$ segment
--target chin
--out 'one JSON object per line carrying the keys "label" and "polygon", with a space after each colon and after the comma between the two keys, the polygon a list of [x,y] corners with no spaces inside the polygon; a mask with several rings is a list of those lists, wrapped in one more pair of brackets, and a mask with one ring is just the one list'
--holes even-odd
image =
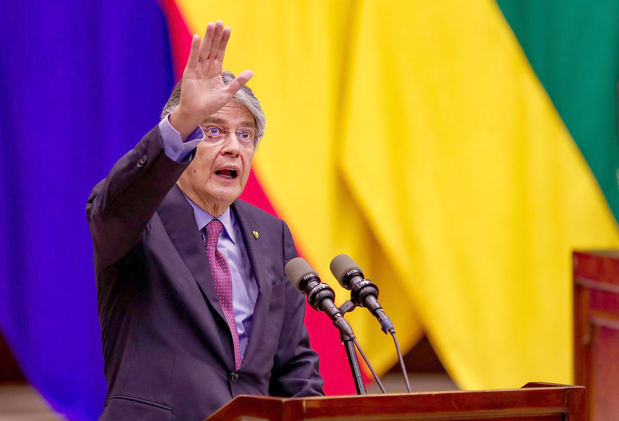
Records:
{"label": "chin", "polygon": [[231,205],[240,195],[243,191],[235,191],[234,193],[228,192],[224,194],[216,195],[215,198],[216,202],[227,207]]}

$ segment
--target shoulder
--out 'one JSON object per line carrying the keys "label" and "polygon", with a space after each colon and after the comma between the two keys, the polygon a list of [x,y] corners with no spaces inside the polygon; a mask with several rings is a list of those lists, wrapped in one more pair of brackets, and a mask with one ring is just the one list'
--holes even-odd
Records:
{"label": "shoulder", "polygon": [[270,244],[274,246],[281,243],[293,243],[291,232],[286,223],[281,219],[259,208],[244,201],[237,199],[233,204],[232,208],[238,223],[242,231],[249,237],[260,238],[262,244]]}

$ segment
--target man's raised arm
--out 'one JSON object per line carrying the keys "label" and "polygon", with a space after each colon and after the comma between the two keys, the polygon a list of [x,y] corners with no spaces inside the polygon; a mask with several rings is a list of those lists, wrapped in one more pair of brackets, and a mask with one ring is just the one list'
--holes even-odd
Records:
{"label": "man's raised arm", "polygon": [[[120,260],[136,246],[139,236],[167,193],[174,185],[190,161],[176,162],[168,158],[164,151],[159,127],[155,127],[131,150],[117,161],[107,177],[93,189],[87,204],[87,215],[93,239],[97,264],[106,267]],[[222,64],[231,29],[218,22],[208,24],[203,41],[198,34],[193,37],[188,61],[183,74],[180,103],[169,116],[169,123],[181,134],[181,139],[186,140],[201,123],[231,100],[235,93],[253,77],[252,71],[244,71],[228,85],[224,84],[222,77]]]}

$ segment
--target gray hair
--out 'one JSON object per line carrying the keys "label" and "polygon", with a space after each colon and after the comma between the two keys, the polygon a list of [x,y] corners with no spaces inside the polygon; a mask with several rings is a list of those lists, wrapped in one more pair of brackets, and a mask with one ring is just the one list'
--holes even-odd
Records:
{"label": "gray hair", "polygon": [[[232,100],[244,105],[253,116],[256,126],[256,135],[255,142],[257,143],[263,137],[266,123],[265,116],[259,101],[256,97],[251,89],[245,84],[242,88],[235,93]],[[161,116],[162,119],[168,114],[172,112],[179,105],[180,101],[181,88],[182,84],[182,78],[176,85],[163,109]],[[229,85],[235,78],[234,74],[228,71],[223,71],[222,76],[225,85]]]}

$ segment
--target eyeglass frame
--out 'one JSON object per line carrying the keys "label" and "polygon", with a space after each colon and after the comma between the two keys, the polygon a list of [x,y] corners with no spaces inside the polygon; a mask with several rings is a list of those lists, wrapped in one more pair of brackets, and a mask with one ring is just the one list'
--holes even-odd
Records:
{"label": "eyeglass frame", "polygon": [[[256,137],[255,128],[251,129],[238,129],[234,130],[225,128],[215,123],[210,122],[201,124],[199,126],[203,133],[205,138],[204,141],[206,141],[210,144],[217,144],[223,141],[227,137],[229,133],[234,132],[236,138],[240,144],[244,146],[255,145]],[[209,135],[207,131],[210,128],[215,128],[221,130],[223,134],[217,137]],[[243,132],[246,132],[250,134],[252,138],[246,139],[242,138],[239,134]]]}

